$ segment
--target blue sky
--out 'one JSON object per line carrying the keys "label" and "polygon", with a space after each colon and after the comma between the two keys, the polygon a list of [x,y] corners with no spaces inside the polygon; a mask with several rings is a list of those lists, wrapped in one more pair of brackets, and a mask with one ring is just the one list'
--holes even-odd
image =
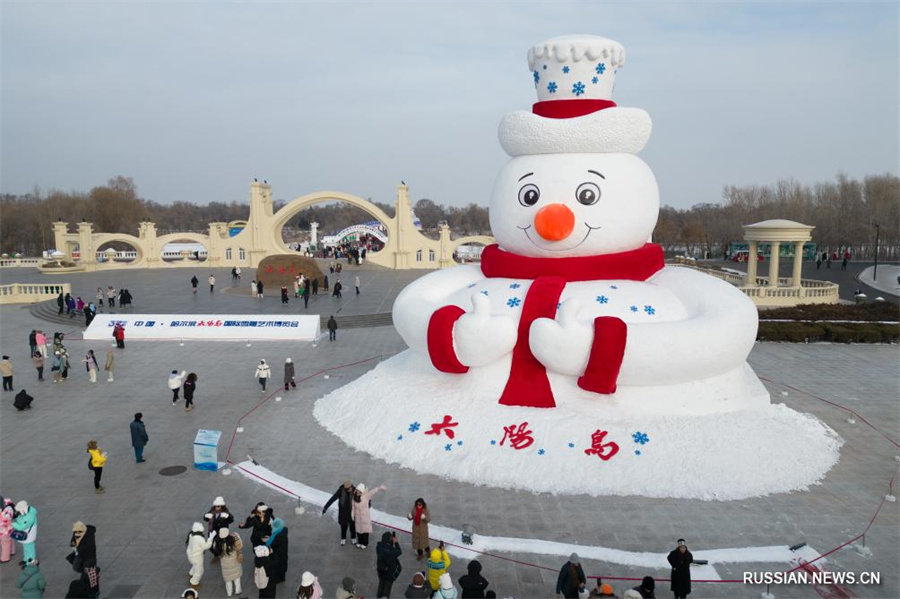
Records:
{"label": "blue sky", "polygon": [[268,179],[276,198],[289,200],[314,191],[332,189],[391,203],[398,181],[408,181],[413,199],[427,197],[444,204],[487,203],[496,174],[507,159],[496,139],[497,126],[504,113],[529,108],[536,98],[525,56],[529,46],[552,36],[582,32],[610,37],[626,46],[627,64],[618,73],[615,100],[621,105],[645,108],[653,117],[654,132],[642,156],[658,176],[662,203],[679,207],[720,200],[723,185],[767,184],[791,176],[804,183],[830,179],[840,171],[852,176],[899,171],[900,12],[896,3],[629,2],[477,3],[294,3],[6,2],[2,2],[0,192],[25,193],[38,184],[42,189],[87,190],[119,174],[135,178],[141,196],[161,202],[246,201],[249,181]]}

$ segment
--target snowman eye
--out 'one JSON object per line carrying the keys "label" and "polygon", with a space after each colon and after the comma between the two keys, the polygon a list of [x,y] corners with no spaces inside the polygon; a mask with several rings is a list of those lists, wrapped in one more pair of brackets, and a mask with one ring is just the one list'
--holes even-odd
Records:
{"label": "snowman eye", "polygon": [[585,182],[578,186],[576,193],[576,198],[578,202],[584,205],[592,205],[599,201],[601,194],[599,186],[591,182]]}
{"label": "snowman eye", "polygon": [[520,204],[527,207],[534,206],[538,201],[540,197],[540,190],[535,184],[528,184],[519,189],[518,198]]}

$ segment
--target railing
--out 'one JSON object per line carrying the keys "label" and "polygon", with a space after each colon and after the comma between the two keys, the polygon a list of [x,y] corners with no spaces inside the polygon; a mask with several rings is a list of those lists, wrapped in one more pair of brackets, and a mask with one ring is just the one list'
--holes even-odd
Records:
{"label": "railing", "polygon": [[735,285],[746,295],[751,298],[759,305],[791,305],[809,303],[838,303],[839,297],[839,285],[828,281],[801,279],[801,287],[792,287],[792,278],[778,278],[778,287],[768,287],[769,277],[756,276],[756,286],[746,286],[746,276],[714,269],[700,267],[685,263],[677,266],[695,269]]}
{"label": "railing", "polygon": [[67,283],[59,284],[28,284],[15,283],[0,286],[0,303],[4,304],[13,303],[31,303],[54,298],[61,294],[71,293],[71,285]]}
{"label": "railing", "polygon": [[42,260],[38,258],[11,258],[9,259],[0,259],[0,267],[36,267],[41,264]]}

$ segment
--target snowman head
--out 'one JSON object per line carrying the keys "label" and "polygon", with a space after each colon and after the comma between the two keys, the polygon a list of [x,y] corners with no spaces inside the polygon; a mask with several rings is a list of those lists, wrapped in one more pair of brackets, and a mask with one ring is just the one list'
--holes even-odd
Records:
{"label": "snowman head", "polygon": [[553,38],[530,48],[528,59],[538,98],[531,112],[520,111],[505,115],[498,132],[502,147],[513,158],[499,174],[493,190],[490,213],[492,231],[502,249],[527,256],[546,257],[583,256],[614,253],[637,249],[647,242],[655,226],[659,207],[658,187],[650,168],[636,155],[648,141],[652,124],[648,114],[641,109],[617,107],[611,98],[618,69],[624,65],[624,48],[615,41],[595,36],[582,35]]}
{"label": "snowman head", "polygon": [[547,154],[516,157],[505,166],[495,181],[490,207],[490,219],[492,231],[502,249],[525,256],[546,257],[586,256],[621,252],[640,248],[648,241],[656,223],[659,207],[659,197],[656,181],[648,166],[637,156],[621,153],[602,154]]}

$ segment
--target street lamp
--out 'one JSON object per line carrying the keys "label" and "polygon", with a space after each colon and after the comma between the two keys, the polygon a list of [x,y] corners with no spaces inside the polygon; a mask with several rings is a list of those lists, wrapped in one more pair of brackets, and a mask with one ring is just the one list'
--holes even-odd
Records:
{"label": "street lamp", "polygon": [[875,244],[874,268],[873,273],[873,281],[877,281],[878,252],[879,244],[880,224],[875,224],[876,231]]}

